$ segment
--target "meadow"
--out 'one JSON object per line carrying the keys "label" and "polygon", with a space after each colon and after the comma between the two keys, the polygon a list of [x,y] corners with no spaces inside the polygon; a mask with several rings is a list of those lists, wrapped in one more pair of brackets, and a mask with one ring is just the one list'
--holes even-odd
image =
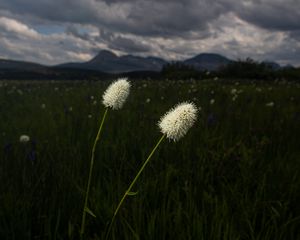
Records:
{"label": "meadow", "polygon": [[[118,202],[141,165],[161,135],[157,123],[161,116],[176,104],[185,101],[193,101],[199,109],[197,122],[182,139],[176,142],[166,140],[154,154],[149,164],[134,187],[137,195],[128,197],[118,215],[112,229],[110,240],[131,239],[238,240],[296,240],[300,238],[300,83],[290,82],[252,82],[211,80],[199,81],[159,81],[137,80],[132,82],[131,92],[123,108],[119,110],[109,110],[97,150],[88,206],[97,217],[87,216],[85,239],[104,239],[105,232]],[[83,82],[77,81],[54,82],[1,81],[0,89],[0,239],[11,240],[23,239],[78,239],[86,184],[92,147],[104,110],[101,98],[110,81]],[[19,142],[20,135],[28,135],[31,141]]]}

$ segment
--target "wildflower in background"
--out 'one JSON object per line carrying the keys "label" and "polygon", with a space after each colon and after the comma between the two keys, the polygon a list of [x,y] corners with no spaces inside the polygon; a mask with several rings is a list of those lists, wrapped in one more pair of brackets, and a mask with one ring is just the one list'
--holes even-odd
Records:
{"label": "wildflower in background", "polygon": [[109,107],[115,110],[120,109],[121,109],[127,98],[129,94],[130,84],[127,80],[127,78],[122,78],[112,83],[105,92],[103,96],[103,103],[105,107]]}
{"label": "wildflower in background", "polygon": [[213,126],[217,123],[217,119],[216,116],[212,113],[210,113],[207,118],[207,123],[208,127]]}
{"label": "wildflower in background", "polygon": [[30,141],[30,137],[27,135],[21,135],[19,139],[20,142],[22,143],[26,143]]}
{"label": "wildflower in background", "polygon": [[88,207],[88,200],[89,196],[92,173],[94,162],[96,146],[98,141],[99,141],[102,128],[109,108],[111,108],[114,110],[121,109],[123,106],[129,94],[130,84],[127,80],[127,78],[121,78],[109,85],[107,89],[103,95],[103,103],[106,108],[101,121],[99,129],[92,148],[91,160],[90,161],[89,175],[86,190],[84,205],[83,209],[81,227],[80,232],[80,236],[82,240],[85,228],[85,224],[86,212],[95,217],[95,216],[92,212]]}
{"label": "wildflower in background", "polygon": [[231,94],[233,95],[237,94],[237,89],[233,88],[232,90],[231,88]]}
{"label": "wildflower in background", "polygon": [[41,104],[41,108],[44,109],[46,108],[46,104]]}
{"label": "wildflower in background", "polygon": [[210,105],[213,105],[215,103],[215,99],[211,99],[210,101]]}
{"label": "wildflower in background", "polygon": [[9,143],[5,144],[3,149],[4,151],[4,153],[5,155],[10,153],[13,149],[13,144],[12,143]]}
{"label": "wildflower in background", "polygon": [[143,164],[126,191],[118,204],[108,228],[105,239],[108,239],[113,224],[116,216],[120,208],[124,201],[127,196],[133,196],[137,194],[137,193],[131,191],[132,188],[148,163],[156,150],[163,140],[166,138],[176,141],[183,137],[192,126],[195,122],[197,117],[197,109],[195,105],[191,103],[184,102],[184,103],[179,104],[166,113],[163,117],[159,120],[158,125],[163,135],[161,137],[155,146],[150,153],[148,157]]}
{"label": "wildflower in background", "polygon": [[270,103],[266,103],[266,107],[273,107],[275,105],[274,102],[268,102]]}
{"label": "wildflower in background", "polygon": [[147,98],[146,101],[146,103],[150,103],[151,99],[149,98]]}

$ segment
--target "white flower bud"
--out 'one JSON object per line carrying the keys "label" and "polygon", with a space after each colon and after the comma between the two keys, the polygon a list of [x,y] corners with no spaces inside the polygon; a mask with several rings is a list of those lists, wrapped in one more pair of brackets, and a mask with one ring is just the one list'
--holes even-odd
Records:
{"label": "white flower bud", "polygon": [[109,85],[109,86],[105,92],[104,91],[103,99],[103,103],[105,107],[109,107],[115,110],[120,109],[121,109],[127,98],[129,94],[130,84],[131,83],[127,81],[127,78],[121,78]]}
{"label": "white flower bud", "polygon": [[21,143],[25,143],[30,141],[30,137],[26,135],[21,135],[19,139],[19,140]]}
{"label": "white flower bud", "polygon": [[196,120],[197,116],[197,110],[196,106],[192,103],[182,102],[184,103],[179,104],[166,113],[160,120],[158,124],[161,131],[166,137],[175,141],[179,140],[182,136],[183,137],[192,126]]}

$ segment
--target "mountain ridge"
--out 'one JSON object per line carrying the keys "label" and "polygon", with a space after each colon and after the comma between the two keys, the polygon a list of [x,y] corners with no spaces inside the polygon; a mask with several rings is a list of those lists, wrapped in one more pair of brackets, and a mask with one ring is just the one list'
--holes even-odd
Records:
{"label": "mountain ridge", "polygon": [[[69,62],[51,66],[44,65],[36,63],[23,61],[0,59],[0,74],[5,75],[5,72],[21,71],[26,72],[35,72],[45,74],[55,74],[55,71],[61,72],[68,70],[78,72],[78,70],[111,74],[116,74],[142,71],[149,72],[160,72],[163,66],[174,61],[166,60],[162,58],[151,56],[144,57],[132,55],[125,55],[119,56],[108,50],[101,50],[98,54],[88,61],[82,62]],[[197,70],[202,71],[206,70],[209,71],[214,71],[234,61],[222,55],[215,53],[201,53],[189,58],[176,62],[180,62],[186,65],[192,66]],[[267,63],[275,69],[280,68],[280,65],[275,62],[268,61]]]}

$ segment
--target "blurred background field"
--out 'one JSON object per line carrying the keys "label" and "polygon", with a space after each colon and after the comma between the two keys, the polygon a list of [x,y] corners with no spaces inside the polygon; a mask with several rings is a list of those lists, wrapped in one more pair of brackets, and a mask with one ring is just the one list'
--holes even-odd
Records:
{"label": "blurred background field", "polygon": [[[134,188],[139,194],[128,198],[120,211],[113,228],[111,239],[238,239],[242,240],[273,239],[300,239],[300,87],[300,83],[286,82],[267,83],[212,80],[198,81],[157,81],[137,80],[132,83],[132,88],[128,100],[120,111],[109,110],[96,155],[89,206],[97,217],[88,216],[86,239],[102,239],[117,203],[140,166],[161,135],[157,126],[158,119],[174,105],[183,101],[193,101],[199,108],[199,119],[184,138],[177,142],[166,141],[161,145]],[[110,81],[86,82],[82,81],[42,82],[1,81],[0,86],[0,225],[0,239],[77,239],[81,217],[91,149],[104,109],[100,99]],[[30,141],[25,143],[18,141],[23,134],[30,136]]]}

